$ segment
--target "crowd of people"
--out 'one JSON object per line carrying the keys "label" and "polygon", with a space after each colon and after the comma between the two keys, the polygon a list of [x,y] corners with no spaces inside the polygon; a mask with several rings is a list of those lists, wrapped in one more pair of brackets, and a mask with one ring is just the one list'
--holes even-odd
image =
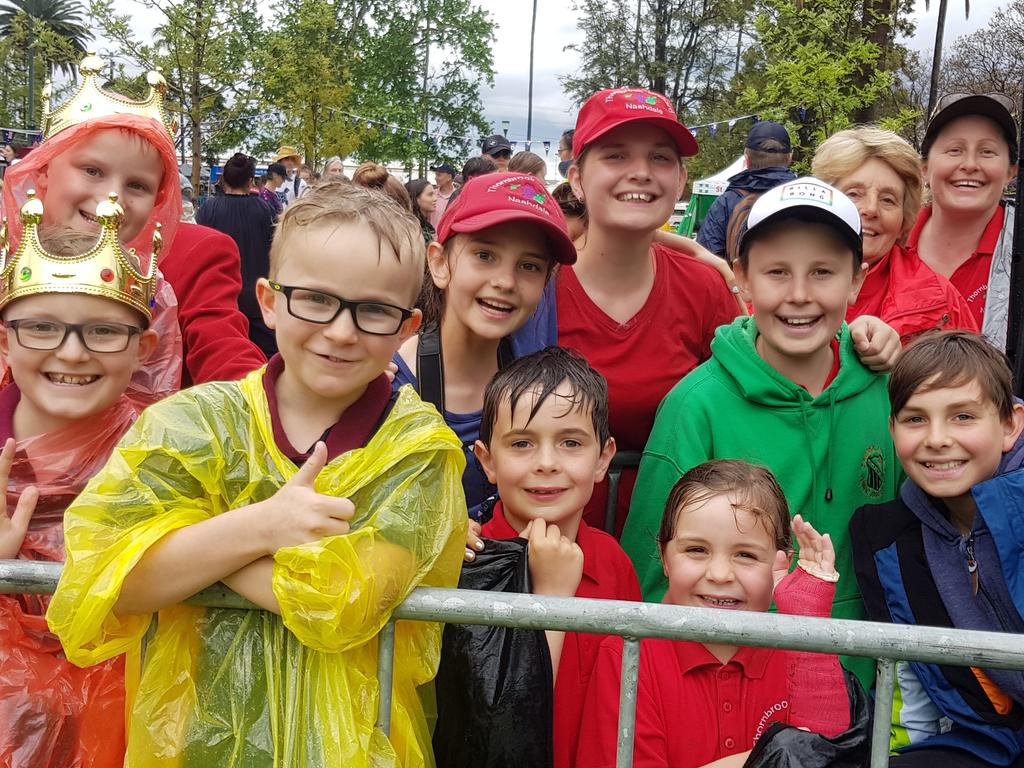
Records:
{"label": "crowd of people", "polygon": [[[5,172],[0,277],[0,476],[8,486],[0,528],[0,558],[64,562],[54,596],[0,595],[0,764],[21,768],[133,766],[615,766],[622,638],[563,631],[474,632],[409,620],[397,623],[389,734],[378,725],[377,634],[418,585],[607,599],[1024,633],[1023,412],[1005,356],[1012,209],[1002,192],[1017,170],[1017,122],[1002,96],[950,96],[931,115],[920,155],[898,135],[870,125],[837,132],[815,151],[811,176],[796,178],[786,128],[764,120],[749,132],[745,171],[733,178],[696,241],[662,231],[687,183],[686,161],[699,147],[664,95],[638,88],[601,89],[587,100],[558,148],[566,182],[549,192],[541,159],[491,135],[460,171],[444,162],[406,185],[372,161],[347,176],[338,156],[306,179],[297,149],[282,145],[258,188],[253,158],[238,153],[225,164],[220,191],[182,222],[182,189],[170,132],[159,105],[106,95],[85,71],[81,88],[48,119],[43,143]],[[634,757],[637,766],[867,765],[871,670],[856,658],[652,638],[641,642]],[[1024,672],[912,662],[898,665],[891,766],[1024,766]],[[259,609],[201,608],[184,601],[220,582]],[[607,475],[617,451],[642,453],[609,500]]]}

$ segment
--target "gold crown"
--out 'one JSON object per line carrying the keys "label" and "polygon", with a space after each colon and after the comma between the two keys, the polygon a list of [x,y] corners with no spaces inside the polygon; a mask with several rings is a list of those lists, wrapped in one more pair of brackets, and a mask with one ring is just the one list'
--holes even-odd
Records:
{"label": "gold crown", "polygon": [[40,243],[38,229],[43,217],[43,204],[31,189],[21,211],[23,234],[17,249],[10,255],[6,217],[0,227],[0,308],[16,299],[31,295],[61,293],[76,293],[107,297],[129,305],[151,320],[156,284],[156,263],[163,242],[158,222],[153,238],[153,253],[146,275],[132,262],[136,258],[134,249],[124,251],[117,232],[125,214],[114,193],[96,206],[96,217],[102,228],[97,244],[84,254],[72,257],[59,257],[46,252]]}
{"label": "gold crown", "polygon": [[44,140],[71,126],[94,118],[120,114],[131,114],[155,119],[162,123],[172,137],[176,134],[177,126],[165,107],[163,98],[168,84],[159,70],[147,72],[146,78],[150,88],[145,99],[138,101],[107,92],[99,86],[97,77],[103,70],[104,60],[91,52],[79,64],[82,81],[78,91],[67,101],[51,111],[50,106],[52,87],[48,81],[42,92],[42,128]]}

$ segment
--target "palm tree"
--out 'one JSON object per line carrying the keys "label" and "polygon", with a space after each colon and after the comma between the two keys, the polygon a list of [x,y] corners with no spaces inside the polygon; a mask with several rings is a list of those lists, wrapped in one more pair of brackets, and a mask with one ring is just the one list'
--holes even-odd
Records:
{"label": "palm tree", "polygon": [[[54,33],[68,43],[71,52],[46,62],[49,69],[55,67],[66,73],[72,73],[76,63],[86,51],[86,43],[93,38],[85,19],[86,9],[79,0],[1,0],[0,5],[0,36],[11,36],[17,18],[24,15],[30,21],[44,24]],[[30,25],[26,51],[28,62],[28,120],[30,127],[34,127],[35,99],[35,76],[36,56],[33,33]]]}
{"label": "palm tree", "polygon": [[[948,0],[939,0],[936,34],[933,56],[927,112],[927,116],[930,117],[936,103],[938,96],[944,32]],[[969,17],[970,0],[964,0],[965,18]],[[926,12],[929,8],[929,0],[925,0]]]}

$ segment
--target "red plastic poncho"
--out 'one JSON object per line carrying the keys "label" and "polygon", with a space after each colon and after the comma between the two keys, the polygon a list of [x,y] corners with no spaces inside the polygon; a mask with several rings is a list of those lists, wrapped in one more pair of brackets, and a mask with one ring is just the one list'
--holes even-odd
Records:
{"label": "red plastic poncho", "polygon": [[[38,595],[0,595],[0,724],[0,764],[6,768],[104,768],[122,765],[124,753],[124,671],[123,656],[83,669],[66,661],[58,639],[48,631],[45,616],[50,597]],[[64,557],[63,511],[106,462],[117,442],[135,420],[140,409],[128,397],[122,397],[110,408],[86,422],[18,442],[7,490],[8,509],[13,509],[25,488],[33,484],[41,494],[18,558],[62,562]]]}

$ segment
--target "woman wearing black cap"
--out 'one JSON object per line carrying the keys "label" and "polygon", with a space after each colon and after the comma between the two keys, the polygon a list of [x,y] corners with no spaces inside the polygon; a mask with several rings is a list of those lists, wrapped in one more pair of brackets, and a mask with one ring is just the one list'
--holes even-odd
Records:
{"label": "woman wearing black cap", "polygon": [[923,208],[907,240],[907,251],[916,254],[934,271],[948,278],[967,302],[983,334],[999,347],[1005,346],[1009,301],[1009,282],[1014,210],[1002,202],[1003,189],[1017,173],[1018,152],[1016,123],[1012,114],[1013,103],[1001,94],[974,95],[954,94],[941,98],[927,128],[922,147],[924,177],[931,196],[931,204]]}

